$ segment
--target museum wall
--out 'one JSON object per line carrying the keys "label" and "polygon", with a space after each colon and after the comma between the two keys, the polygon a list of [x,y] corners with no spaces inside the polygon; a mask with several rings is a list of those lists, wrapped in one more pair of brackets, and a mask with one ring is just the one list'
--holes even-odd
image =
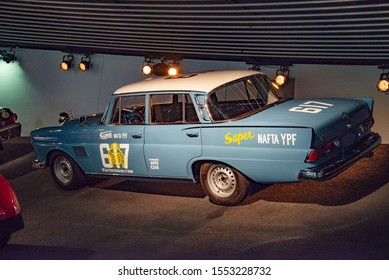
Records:
{"label": "museum wall", "polygon": [[[82,72],[76,67],[82,56],[75,54],[75,64],[73,69],[65,72],[58,67],[64,53],[57,51],[52,51],[28,49],[16,49],[17,62],[7,64],[0,61],[0,106],[8,107],[17,113],[22,126],[22,136],[28,136],[33,129],[44,126],[57,125],[57,115],[62,111],[70,112],[76,116],[100,112],[104,110],[111,94],[117,88],[126,84],[145,78],[140,70],[144,57],[139,57],[99,54],[93,54],[91,71]],[[389,97],[378,92],[375,86],[381,72],[376,66],[301,65],[292,65],[290,69],[291,77],[295,78],[295,84],[294,93],[296,98],[315,97],[373,97],[375,101],[375,125],[374,130],[382,134],[384,143],[389,143],[389,130],[386,124],[387,116],[385,115],[389,106]],[[246,69],[250,67],[243,62],[192,60],[182,60],[182,67],[184,72],[223,69]],[[272,66],[262,66],[262,71],[273,77],[278,67]]]}

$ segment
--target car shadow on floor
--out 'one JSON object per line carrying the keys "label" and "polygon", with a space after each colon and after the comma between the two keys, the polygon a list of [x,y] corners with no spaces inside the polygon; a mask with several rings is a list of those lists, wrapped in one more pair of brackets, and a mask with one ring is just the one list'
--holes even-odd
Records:
{"label": "car shadow on floor", "polygon": [[380,145],[375,151],[373,157],[362,159],[348,169],[331,180],[320,182],[305,182],[281,184],[275,184],[256,188],[244,203],[249,204],[261,200],[276,202],[307,203],[331,206],[345,205],[359,200],[374,192],[384,186],[389,182],[389,145]]}
{"label": "car shadow on floor", "polygon": [[204,198],[205,194],[199,184],[187,183],[172,182],[158,181],[149,181],[117,179],[109,179],[98,182],[94,184],[90,184],[90,187],[107,189],[111,190],[132,192],[141,193],[161,195],[174,196],[183,197]]}
{"label": "car shadow on floor", "polygon": [[0,260],[81,260],[90,259],[95,253],[94,251],[86,249],[78,248],[69,248],[63,247],[45,246],[23,245],[16,245],[10,244],[0,250]]}

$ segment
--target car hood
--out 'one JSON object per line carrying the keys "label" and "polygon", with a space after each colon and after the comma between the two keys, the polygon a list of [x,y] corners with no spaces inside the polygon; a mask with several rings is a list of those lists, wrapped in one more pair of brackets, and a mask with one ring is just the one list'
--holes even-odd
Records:
{"label": "car hood", "polygon": [[286,101],[269,108],[243,120],[251,125],[263,126],[288,127],[308,127],[313,129],[316,135],[324,140],[346,132],[351,128],[361,123],[372,116],[373,98],[340,99],[336,98],[324,98],[322,99],[295,99]]}
{"label": "car hood", "polygon": [[[94,114],[86,116],[83,118],[86,118],[85,125],[86,125],[90,126],[99,124],[99,123],[101,120],[103,113],[97,113],[99,114]],[[67,121],[62,124],[64,126],[79,126],[81,125],[81,121],[80,120],[82,117],[80,118],[72,119]]]}

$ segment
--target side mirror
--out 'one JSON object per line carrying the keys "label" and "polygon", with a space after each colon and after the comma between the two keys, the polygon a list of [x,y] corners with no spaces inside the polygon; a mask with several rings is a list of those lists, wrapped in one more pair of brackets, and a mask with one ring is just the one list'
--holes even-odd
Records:
{"label": "side mirror", "polygon": [[69,120],[70,118],[69,114],[65,112],[61,112],[58,116],[58,121],[61,125],[65,122]]}
{"label": "side mirror", "polygon": [[78,119],[80,120],[80,124],[82,125],[86,125],[87,124],[87,120],[86,116],[82,116]]}

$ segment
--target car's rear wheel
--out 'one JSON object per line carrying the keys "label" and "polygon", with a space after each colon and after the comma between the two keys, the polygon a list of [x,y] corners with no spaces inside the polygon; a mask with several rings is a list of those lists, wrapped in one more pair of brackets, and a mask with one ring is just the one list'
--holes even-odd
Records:
{"label": "car's rear wheel", "polygon": [[53,177],[56,182],[62,189],[67,190],[73,190],[81,188],[85,185],[85,177],[83,173],[79,167],[69,156],[62,152],[55,152],[51,155],[49,164],[51,173]]}
{"label": "car's rear wheel", "polygon": [[6,234],[8,235],[1,235],[0,238],[0,249],[4,247],[8,242],[11,236],[11,234]]}
{"label": "car's rear wheel", "polygon": [[239,204],[248,195],[249,182],[245,176],[244,176],[236,170],[226,165],[217,163],[216,164],[206,163],[201,166],[200,173],[200,181],[203,189],[206,194],[213,203],[226,206]]}

